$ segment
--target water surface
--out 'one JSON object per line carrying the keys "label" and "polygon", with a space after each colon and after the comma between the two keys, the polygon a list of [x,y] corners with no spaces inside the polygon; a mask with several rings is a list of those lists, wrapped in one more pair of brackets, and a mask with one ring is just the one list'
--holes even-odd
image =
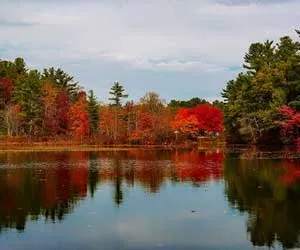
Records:
{"label": "water surface", "polygon": [[193,151],[130,150],[124,151],[90,152],[64,152],[0,153],[0,250],[34,249],[150,249],[247,249],[272,247],[276,249],[295,248],[299,247],[300,219],[300,166],[298,160],[262,159],[240,159],[240,155],[226,154],[220,151],[201,152]]}

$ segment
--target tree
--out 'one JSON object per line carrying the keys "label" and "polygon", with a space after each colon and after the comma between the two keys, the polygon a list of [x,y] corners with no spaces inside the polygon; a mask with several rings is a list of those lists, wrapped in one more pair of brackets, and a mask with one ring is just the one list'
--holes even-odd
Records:
{"label": "tree", "polygon": [[287,105],[296,109],[300,109],[300,43],[291,39],[290,37],[284,35],[276,45],[273,45],[273,41],[267,41],[264,43],[257,43],[251,44],[248,52],[246,53],[244,67],[249,70],[245,73],[240,73],[235,80],[229,81],[226,88],[221,95],[224,97],[225,128],[231,142],[266,143],[271,143],[280,142],[279,136],[280,130],[278,123],[275,123],[279,116],[278,108],[282,106]]}
{"label": "tree", "polygon": [[78,82],[74,82],[74,77],[69,75],[61,69],[60,68],[56,69],[52,66],[51,68],[43,70],[42,79],[48,81],[49,81],[56,85],[58,88],[65,89],[73,102],[75,101],[77,94],[80,89]]}
{"label": "tree", "polygon": [[20,135],[20,131],[23,124],[22,116],[21,113],[21,109],[19,105],[8,104],[5,110],[5,123],[7,131],[7,135],[12,136],[16,136]]}
{"label": "tree", "polygon": [[4,108],[8,103],[11,99],[12,94],[13,82],[10,78],[6,76],[7,77],[3,77],[5,78],[0,79],[0,108]]}
{"label": "tree", "polygon": [[66,90],[64,89],[59,89],[56,98],[56,111],[57,111],[56,115],[58,122],[58,134],[66,134],[66,133],[68,129],[68,124],[69,120],[68,116],[71,104],[70,98]]}
{"label": "tree", "polygon": [[208,104],[208,101],[205,100],[198,97],[194,97],[189,100],[185,101],[175,100],[171,100],[168,105],[168,107],[176,111],[180,108],[191,108],[201,104]]}
{"label": "tree", "polygon": [[164,109],[164,105],[165,101],[161,99],[157,93],[153,92],[147,92],[140,100],[140,104],[149,112],[155,114],[160,114],[162,113]]}
{"label": "tree", "polygon": [[225,105],[223,101],[216,100],[212,102],[212,105],[217,108],[218,108],[223,111],[224,111],[224,105]]}
{"label": "tree", "polygon": [[22,75],[22,74],[26,73],[26,66],[25,62],[23,58],[18,57],[18,58],[15,59],[14,62],[16,72],[18,75]]}
{"label": "tree", "polygon": [[192,108],[192,114],[197,118],[198,124],[198,128],[202,134],[213,132],[211,133],[219,133],[223,131],[223,114],[221,110],[208,104],[202,104]]}
{"label": "tree", "polygon": [[178,132],[185,137],[191,139],[195,140],[199,136],[198,121],[195,115],[192,114],[191,110],[187,109],[180,109],[177,113],[174,119],[170,124],[171,128],[176,132]]}
{"label": "tree", "polygon": [[81,142],[84,137],[89,135],[90,133],[90,124],[89,115],[87,109],[87,104],[86,93],[81,91],[78,95],[78,101],[71,106],[68,116],[69,118],[69,128],[71,135],[81,139]]}
{"label": "tree", "polygon": [[125,89],[124,88],[119,82],[115,82],[111,88],[109,94],[113,96],[112,97],[108,99],[114,102],[113,103],[112,105],[119,107],[121,106],[121,99],[123,98],[127,98],[128,96],[129,95],[124,93]]}
{"label": "tree", "polygon": [[114,114],[113,110],[111,106],[101,106],[100,108],[99,117],[101,117],[101,118],[98,125],[101,135],[102,135],[106,138],[110,138],[109,139],[113,138],[114,134]]}
{"label": "tree", "polygon": [[217,108],[207,104],[203,104],[197,106],[193,108],[180,109],[177,113],[174,119],[170,124],[173,130],[177,130],[178,131],[185,136],[191,139],[196,139],[200,135],[212,133],[218,133],[223,131],[223,115],[222,111]]}
{"label": "tree", "polygon": [[11,61],[1,60],[0,58],[0,79],[4,77],[7,77],[14,81],[20,76],[21,76],[27,72],[25,63],[23,58],[16,58],[13,62]]}
{"label": "tree", "polygon": [[13,101],[20,106],[21,110],[21,114],[23,118],[24,122],[24,129],[26,134],[31,135],[36,135],[40,132],[39,130],[41,122],[41,89],[42,82],[41,81],[41,76],[37,70],[32,70],[17,79],[15,85],[13,92]]}
{"label": "tree", "polygon": [[91,130],[92,134],[94,134],[98,132],[99,114],[99,105],[93,91],[91,90],[89,91],[88,100],[88,107],[87,107],[89,114],[89,119],[91,123]]}
{"label": "tree", "polygon": [[141,110],[138,111],[136,115],[136,123],[135,128],[129,135],[129,140],[132,142],[140,144],[148,144],[154,141],[153,129],[153,125],[154,115],[149,112]]}
{"label": "tree", "polygon": [[280,125],[281,129],[281,132],[282,140],[287,143],[295,143],[299,144],[300,140],[300,113],[293,109],[287,106],[283,106],[279,108],[279,112],[283,119],[275,122]]}
{"label": "tree", "polygon": [[128,96],[128,94],[124,94],[125,89],[124,88],[119,82],[115,82],[110,91],[109,94],[113,96],[112,97],[108,99],[112,101],[113,101],[114,110],[115,116],[114,121],[115,119],[114,126],[114,140],[116,141],[118,137],[118,132],[119,128],[118,121],[118,116],[119,110],[121,107],[121,99],[123,98],[127,98]]}
{"label": "tree", "polygon": [[56,135],[59,130],[59,125],[57,113],[57,108],[60,108],[56,106],[57,100],[57,94],[58,96],[57,88],[51,83],[47,82],[45,83],[44,83],[41,90],[42,92],[41,103],[42,101],[42,130],[44,134],[51,135]]}
{"label": "tree", "polygon": [[275,60],[275,53],[274,55],[275,48],[273,45],[273,41],[268,40],[264,43],[254,43],[250,45],[249,50],[246,54],[244,58],[245,63],[244,63],[243,67],[249,70],[249,72],[250,72],[254,74],[259,71],[264,67],[270,67]]}

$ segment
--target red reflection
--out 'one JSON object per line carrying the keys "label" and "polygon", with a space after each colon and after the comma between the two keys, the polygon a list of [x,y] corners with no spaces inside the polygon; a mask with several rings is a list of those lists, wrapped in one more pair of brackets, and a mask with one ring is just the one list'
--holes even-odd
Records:
{"label": "red reflection", "polygon": [[281,177],[281,180],[284,185],[288,186],[293,184],[300,180],[300,162],[297,160],[286,160],[284,163],[284,173]]}
{"label": "red reflection", "polygon": [[[21,213],[25,215],[28,214],[37,215],[46,209],[54,209],[61,204],[68,204],[80,197],[85,197],[87,194],[87,187],[89,175],[89,171],[88,167],[89,161],[87,153],[75,152],[77,153],[59,154],[48,154],[47,163],[48,165],[44,167],[21,168],[12,168],[2,169],[0,177],[1,182],[0,197],[0,221],[6,217],[16,215]],[[74,162],[74,166],[70,166],[70,162]]]}
{"label": "red reflection", "polygon": [[182,181],[190,180],[204,182],[211,180],[217,180],[223,178],[223,169],[224,153],[216,151],[217,152],[206,152],[200,153],[196,151],[188,152],[176,155],[175,159],[178,164],[176,164],[176,174],[178,178]]}

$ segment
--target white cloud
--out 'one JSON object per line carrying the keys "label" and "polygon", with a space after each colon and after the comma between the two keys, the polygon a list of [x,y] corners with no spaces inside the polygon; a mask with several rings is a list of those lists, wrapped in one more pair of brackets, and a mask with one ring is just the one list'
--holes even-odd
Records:
{"label": "white cloud", "polygon": [[126,63],[134,68],[181,72],[218,72],[227,70],[229,66],[240,65],[244,54],[250,43],[258,40],[262,41],[268,38],[273,39],[285,34],[293,34],[293,30],[298,25],[300,1],[290,1],[265,5],[255,3],[231,4],[217,3],[213,1],[198,1],[194,0],[178,1],[173,0],[135,1],[114,1],[114,3],[91,1],[86,2],[78,1],[51,2],[47,1],[23,1],[19,4],[15,1],[5,1],[1,4],[0,15],[0,54],[9,44],[11,48],[2,53],[7,57],[23,55],[29,58],[34,63],[67,61],[87,59]]}

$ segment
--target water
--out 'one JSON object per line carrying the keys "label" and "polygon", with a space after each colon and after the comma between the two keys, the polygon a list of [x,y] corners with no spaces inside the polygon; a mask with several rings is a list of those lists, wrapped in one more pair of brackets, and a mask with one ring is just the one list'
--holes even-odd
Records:
{"label": "water", "polygon": [[266,249],[270,246],[274,249],[297,248],[299,244],[300,220],[300,165],[298,160],[260,159],[240,159],[240,156],[214,151],[209,152],[181,151],[130,150],[132,151],[6,153],[0,153],[0,250],[31,249],[62,249],[67,250],[84,249],[226,249]]}

